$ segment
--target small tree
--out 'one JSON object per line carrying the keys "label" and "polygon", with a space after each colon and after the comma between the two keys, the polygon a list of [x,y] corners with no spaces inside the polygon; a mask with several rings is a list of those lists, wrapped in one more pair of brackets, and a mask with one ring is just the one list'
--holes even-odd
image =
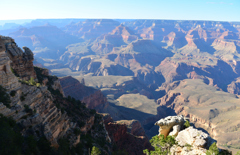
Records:
{"label": "small tree", "polygon": [[209,149],[206,153],[206,155],[218,155],[219,153],[219,149],[218,149],[215,141],[209,148]]}
{"label": "small tree", "polygon": [[170,149],[174,144],[178,144],[177,143],[174,138],[175,137],[169,136],[168,135],[165,139],[163,134],[159,136],[157,135],[153,137],[152,138],[150,141],[151,145],[154,147],[154,151],[150,151],[150,153],[147,149],[143,150],[143,153],[147,155],[168,155],[166,154],[170,153]]}
{"label": "small tree", "polygon": [[101,152],[98,147],[93,146],[92,148],[91,155],[100,155],[101,153]]}

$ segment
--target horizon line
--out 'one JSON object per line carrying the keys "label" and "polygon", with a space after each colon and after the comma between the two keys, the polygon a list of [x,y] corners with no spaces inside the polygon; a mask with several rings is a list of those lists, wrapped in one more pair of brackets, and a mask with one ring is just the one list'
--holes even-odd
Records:
{"label": "horizon line", "polygon": [[151,18],[153,19],[149,18],[147,19],[145,18],[37,18],[33,19],[0,19],[0,21],[10,21],[25,20],[42,20],[40,19],[45,20],[54,19],[58,20],[56,19],[67,19],[65,20],[70,19],[94,19],[92,20],[97,19],[95,20],[100,19],[105,19],[120,20],[163,20],[178,21],[207,21],[222,22],[240,22],[240,21],[233,21],[217,20],[212,20],[196,19],[172,19],[156,18]]}

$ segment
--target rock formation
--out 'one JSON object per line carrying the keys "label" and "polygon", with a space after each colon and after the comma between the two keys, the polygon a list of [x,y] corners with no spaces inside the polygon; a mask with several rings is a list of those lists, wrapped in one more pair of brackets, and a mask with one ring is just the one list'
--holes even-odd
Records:
{"label": "rock formation", "polygon": [[[33,61],[33,55],[29,48],[24,47],[25,53],[17,46],[13,39],[6,37],[1,36],[0,41],[1,47],[1,55],[0,55],[2,67],[0,80],[3,87],[7,88],[8,92],[12,91],[16,91],[15,95],[11,97],[11,103],[9,108],[1,104],[1,113],[7,116],[12,116],[16,121],[20,122],[23,128],[28,128],[31,126],[34,130],[39,132],[43,131],[44,136],[55,145],[57,144],[57,139],[65,135],[68,130],[72,127],[66,113],[62,113],[59,109],[57,109],[53,102],[53,98],[51,94],[48,90],[46,86],[44,87],[29,86],[29,85],[19,83],[18,80],[11,71],[10,68],[12,67],[15,73],[19,75],[22,80],[29,80],[31,77],[36,78],[36,73],[35,73],[32,61]],[[26,110],[26,107],[30,108],[32,110]],[[31,115],[25,119],[24,119],[27,115]],[[12,61],[10,65],[10,60]],[[34,110],[36,114],[33,113]],[[28,114],[32,113],[32,115]]]}
{"label": "rock formation", "polygon": [[[172,136],[176,137],[175,139],[177,143],[177,145],[173,145],[170,149],[170,154],[173,155],[204,155],[209,147],[214,141],[209,135],[205,133],[200,130],[196,129],[191,126],[185,129],[183,128],[183,124],[185,121],[184,117],[181,115],[179,116],[169,116],[156,122],[157,123],[154,124],[159,126],[159,135],[163,134],[165,137],[169,135]],[[173,128],[173,131],[169,133],[169,129],[170,129]]]}
{"label": "rock formation", "polygon": [[14,74],[12,73],[10,65],[10,60],[5,51],[6,51],[6,46],[4,45],[8,43],[15,42],[10,37],[6,37],[0,36],[0,85],[1,85],[8,90],[20,89],[20,84]]}
{"label": "rock formation", "polygon": [[[169,116],[165,118],[161,119],[154,124],[159,126],[159,135],[164,135],[164,137],[167,137],[167,135],[176,136],[180,130],[182,127],[183,129],[183,125],[185,122],[185,118],[182,115],[178,116]],[[169,131],[174,130],[171,132]]]}
{"label": "rock formation", "polygon": [[139,155],[143,154],[143,150],[146,149],[152,150],[151,144],[149,142],[141,125],[139,121],[133,120],[123,120],[115,122],[114,122],[109,114],[104,114],[104,121],[106,129],[107,130],[113,144],[114,145],[116,145],[118,149],[112,151],[122,150],[126,150],[126,152],[130,155]]}
{"label": "rock formation", "polygon": [[[6,88],[6,93],[11,95],[10,98],[10,102],[7,107],[5,101],[2,104],[0,101],[0,113],[8,117],[12,117],[18,124],[21,128],[21,134],[26,137],[30,135],[39,140],[41,137],[45,137],[54,147],[58,148],[58,140],[62,138],[67,138],[71,146],[76,146],[81,140],[84,146],[86,140],[80,138],[80,132],[84,135],[90,133],[90,138],[101,139],[105,142],[108,136],[103,123],[102,117],[84,106],[80,101],[66,99],[61,96],[62,89],[59,81],[57,77],[49,75],[45,69],[34,68],[32,61],[33,61],[33,55],[30,49],[24,47],[25,52],[22,51],[11,38],[0,36],[0,86]],[[32,78],[42,84],[37,86],[33,83],[25,83],[24,80],[28,80]],[[109,147],[107,144],[101,143],[102,149],[106,154],[110,153],[108,149],[104,149],[103,147]],[[22,82],[18,82],[18,78],[11,71],[11,66],[16,74],[18,74]],[[89,154],[88,150],[83,148],[85,154]]]}
{"label": "rock formation", "polygon": [[176,140],[181,147],[182,145],[182,147],[186,145],[187,144],[191,145],[195,147],[207,147],[207,143],[209,138],[209,135],[199,130],[195,129],[191,126],[184,130],[180,131],[177,135]]}
{"label": "rock formation", "polygon": [[11,61],[11,67],[15,74],[20,77],[21,80],[30,80],[30,78],[36,79],[36,74],[33,67],[33,61],[34,59],[32,51],[28,48],[27,47],[23,47],[24,51],[24,53],[21,48],[18,47],[14,41],[15,40],[10,40],[12,41],[5,42],[6,52],[9,57]]}

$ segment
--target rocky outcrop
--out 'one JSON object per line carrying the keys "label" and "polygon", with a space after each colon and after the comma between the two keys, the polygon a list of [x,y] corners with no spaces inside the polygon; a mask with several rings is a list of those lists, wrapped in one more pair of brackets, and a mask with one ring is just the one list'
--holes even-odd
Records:
{"label": "rocky outcrop", "polygon": [[85,103],[88,108],[93,109],[97,109],[95,110],[99,111],[104,108],[104,106],[108,104],[107,98],[102,94],[101,90],[99,90],[95,92],[89,96],[84,97],[82,101],[83,102]]}
{"label": "rocky outcrop", "polygon": [[[209,135],[205,133],[200,130],[196,129],[191,126],[185,129],[182,126],[185,121],[184,117],[182,115],[178,116],[169,116],[160,120],[159,121],[155,123],[155,125],[159,125],[159,135],[164,135],[165,137],[169,135],[172,136],[176,137],[175,139],[177,143],[177,145],[173,145],[170,149],[170,154],[173,155],[204,155],[209,147],[214,141]],[[173,131],[169,133],[169,131],[167,130],[168,132],[163,132],[165,128],[163,127],[167,127],[167,129],[171,126],[173,126]]]}
{"label": "rocky outcrop", "polygon": [[191,126],[191,127],[186,128],[186,129],[179,132],[176,138],[178,145],[173,146],[170,150],[171,154],[176,155],[190,155],[194,154],[199,155],[205,155],[207,150],[214,141],[209,135],[201,131],[196,129]]}
{"label": "rocky outcrop", "polygon": [[[26,119],[22,119],[18,114],[14,116],[15,119],[19,121],[23,124],[24,128],[29,128],[27,127],[33,126],[33,129],[38,128],[39,124],[43,128],[43,132],[47,139],[52,142],[53,145],[56,145],[59,138],[64,136],[71,127],[70,122],[66,113],[62,113],[54,104],[53,102],[53,98],[51,94],[47,89],[47,87],[42,87],[38,88],[33,86],[22,85],[21,91],[25,99],[20,104],[25,106],[25,105],[29,106],[29,108],[36,112],[36,116],[34,115],[31,117]],[[37,116],[39,117],[35,122],[30,120],[35,117]]]}
{"label": "rocky outcrop", "polygon": [[[159,126],[159,135],[163,134],[165,138],[166,137],[169,135],[176,136],[180,130],[182,127],[183,129],[183,125],[185,122],[185,118],[182,115],[178,116],[169,116],[165,118],[161,119],[154,124]],[[169,131],[174,130],[171,132]]]}
{"label": "rocky outcrop", "polygon": [[11,61],[11,67],[15,74],[21,78],[19,79],[26,80],[30,80],[30,78],[36,79],[36,74],[34,70],[33,63],[34,58],[33,55],[32,51],[28,48],[27,47],[23,47],[24,51],[24,53],[21,48],[20,49],[14,41],[15,40],[9,40],[4,42],[6,48],[6,52]]}
{"label": "rocky outcrop", "polygon": [[10,42],[14,42],[12,38],[8,37],[6,37],[0,36],[0,85],[1,85],[8,90],[13,90],[18,89],[20,88],[20,84],[14,74],[12,73],[10,65],[10,60],[5,51],[6,51],[6,44]]}
{"label": "rocky outcrop", "polygon": [[199,130],[195,129],[191,126],[184,130],[180,131],[177,135],[176,140],[180,146],[185,146],[187,144],[197,147],[207,147],[207,142],[209,138],[209,135]]}
{"label": "rocky outcrop", "polygon": [[181,146],[174,145],[173,148],[172,146],[170,150],[171,154],[172,155],[206,155],[206,149],[202,148],[199,148],[188,145],[184,147],[179,147]]}
{"label": "rocky outcrop", "polygon": [[[111,115],[105,114],[104,117],[104,121],[106,129],[107,130],[113,144],[117,146],[118,150],[124,150],[130,155],[139,155],[143,154],[143,150],[146,149],[147,149],[151,150],[152,148],[139,121],[133,120],[125,120],[114,122],[110,116]],[[113,150],[113,151],[117,151],[117,150]]]}
{"label": "rocky outcrop", "polygon": [[142,127],[141,123],[137,120],[131,120],[127,121],[121,120],[123,121],[117,121],[118,124],[125,124],[127,126],[128,132],[134,135],[139,136],[144,136],[146,137],[144,128]]}

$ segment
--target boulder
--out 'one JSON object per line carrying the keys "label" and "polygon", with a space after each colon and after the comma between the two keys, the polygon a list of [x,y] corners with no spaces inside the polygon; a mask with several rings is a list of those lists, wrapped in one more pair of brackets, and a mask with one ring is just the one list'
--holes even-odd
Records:
{"label": "boulder", "polygon": [[180,125],[177,125],[173,126],[173,131],[168,134],[171,136],[177,136],[180,130],[181,130],[181,126]]}
{"label": "boulder", "polygon": [[197,147],[201,147],[202,148],[206,147],[206,146],[208,142],[209,135],[205,133],[200,130],[195,129],[191,126],[186,129],[179,132],[176,138],[176,140],[180,146],[184,146],[189,145]]}
{"label": "boulder", "polygon": [[167,137],[172,129],[173,129],[173,126],[178,125],[180,126],[176,126],[173,132],[173,133],[170,134],[175,135],[176,135],[178,131],[182,128],[184,123],[185,123],[185,120],[183,116],[182,115],[178,116],[169,116],[165,118],[161,119],[154,124],[159,126],[159,135],[161,134],[165,136],[163,137]]}

